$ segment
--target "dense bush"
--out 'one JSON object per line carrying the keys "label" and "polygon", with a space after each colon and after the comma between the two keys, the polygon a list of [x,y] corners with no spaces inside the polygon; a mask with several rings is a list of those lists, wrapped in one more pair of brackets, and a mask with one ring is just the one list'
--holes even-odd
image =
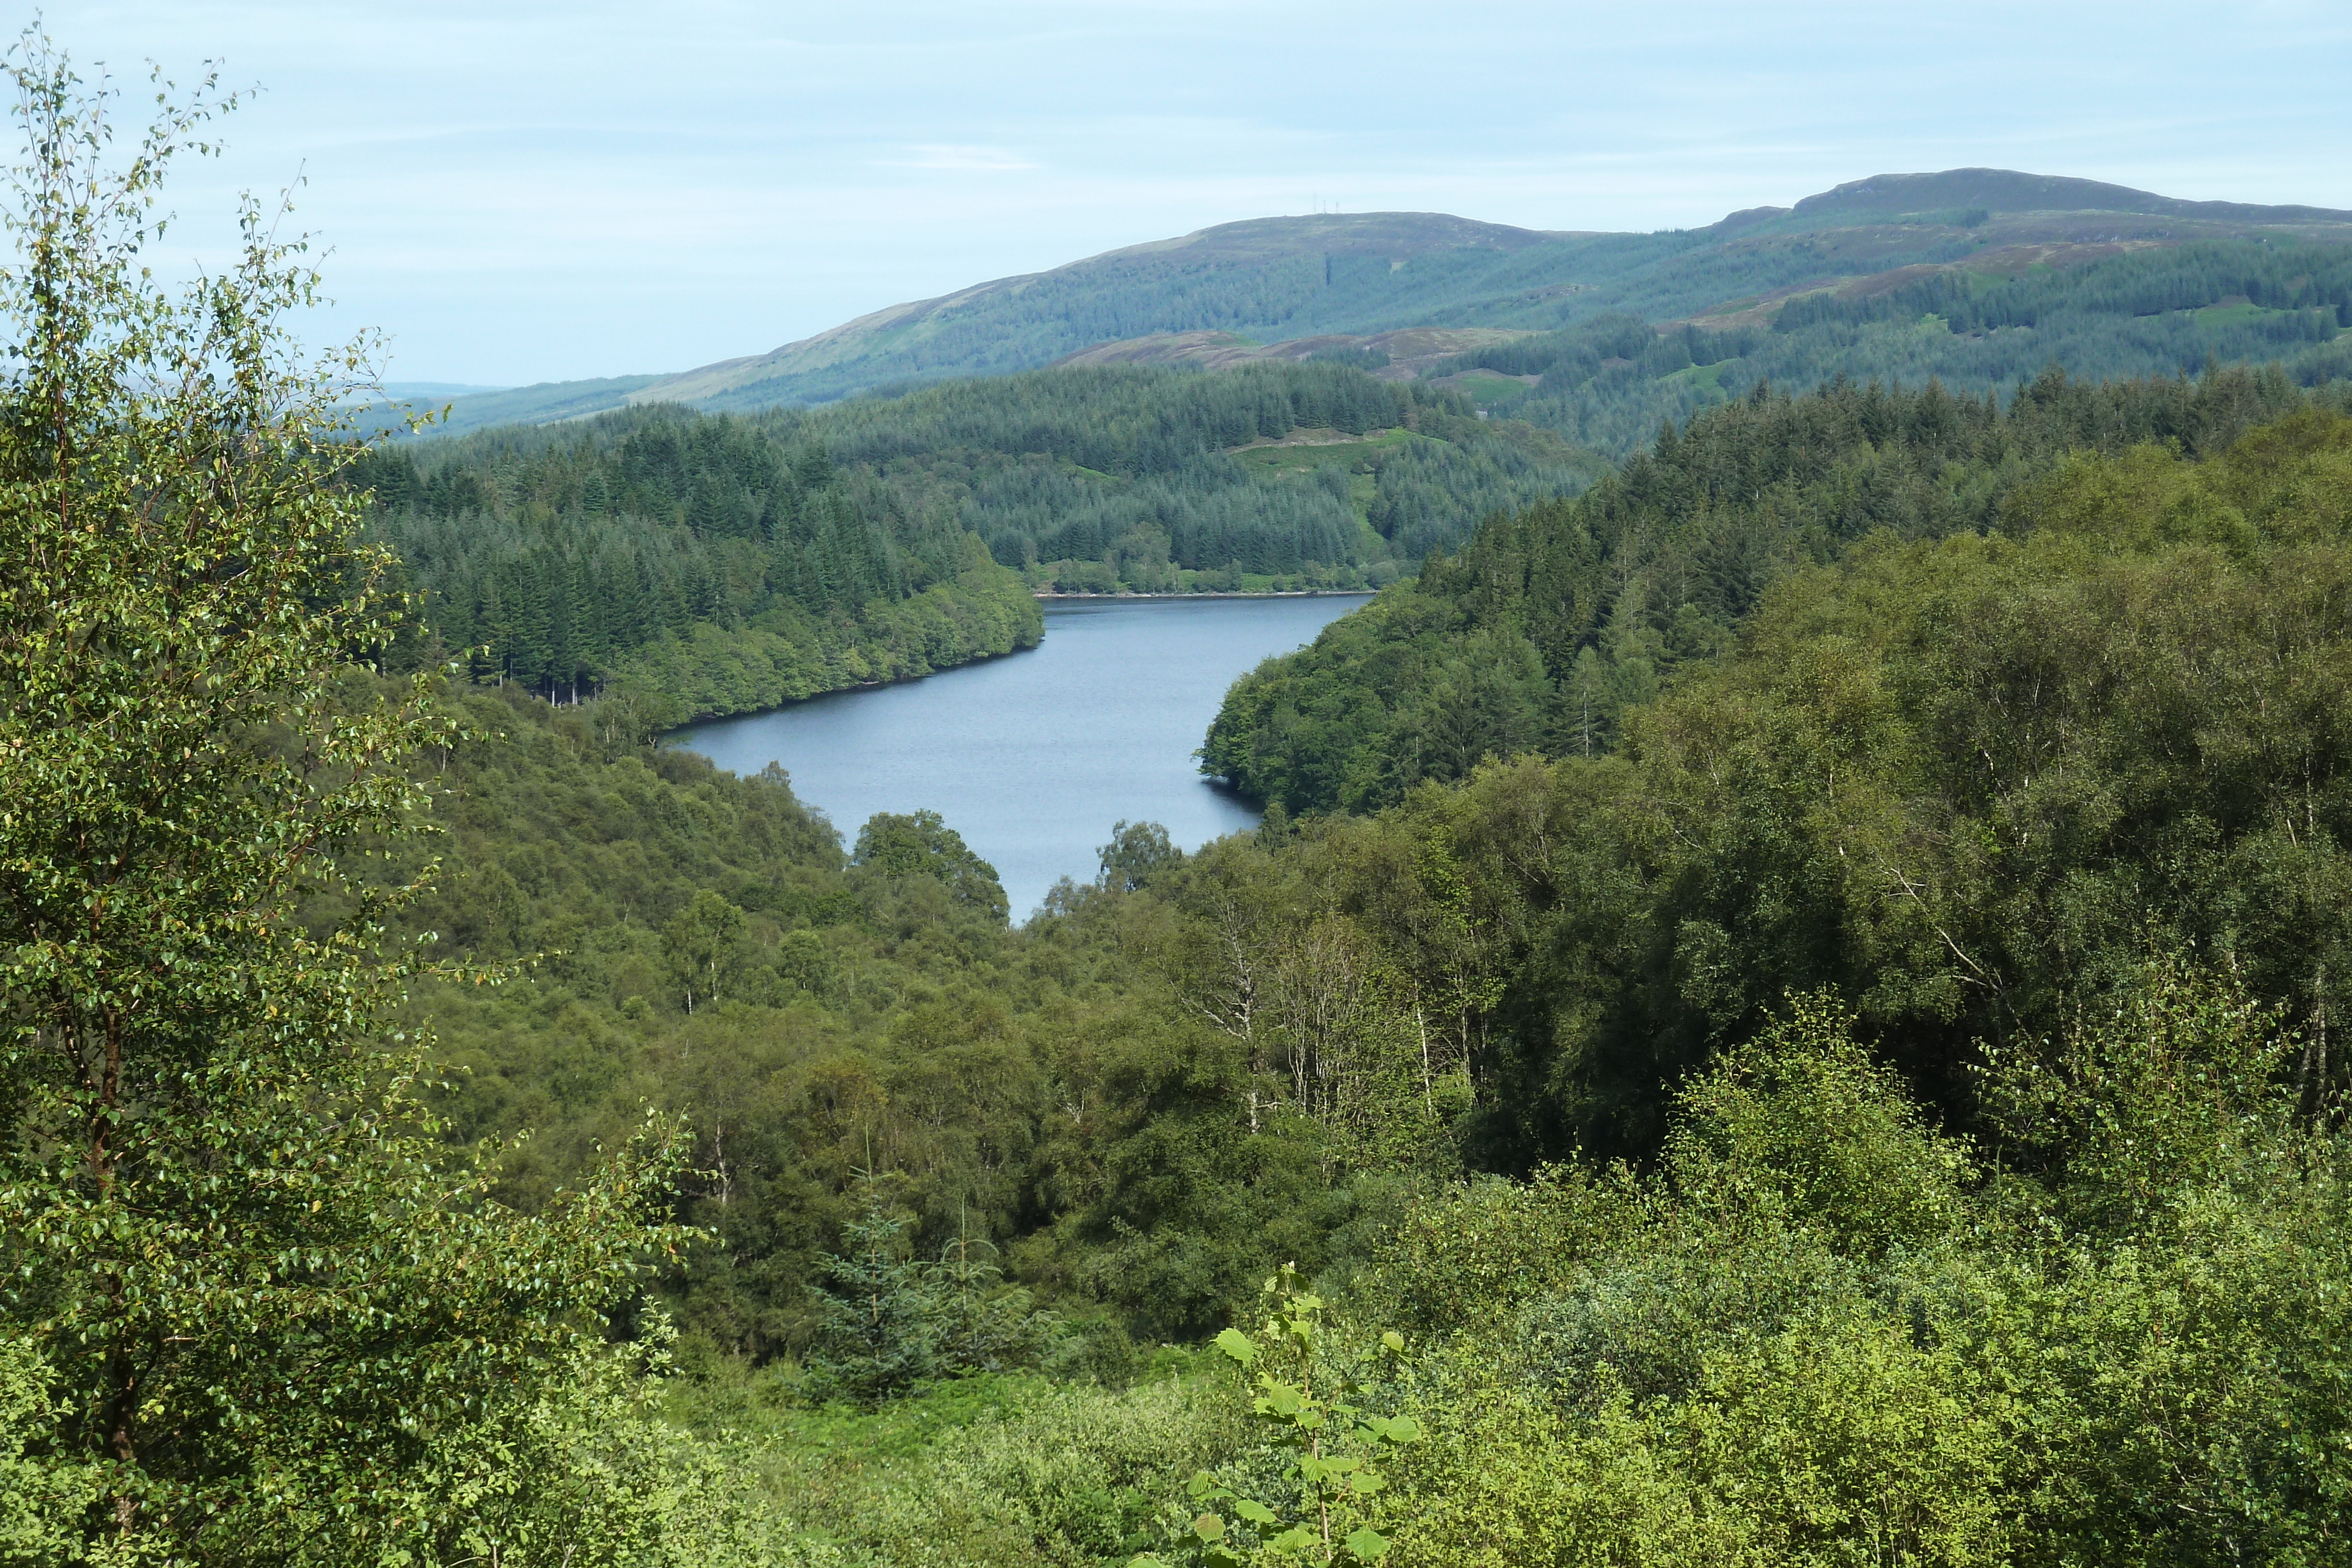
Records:
{"label": "dense bush", "polygon": [[[1571,1177],[1502,1218],[1472,1189],[1417,1215],[1381,1279],[1399,1303],[1462,1302],[1420,1319],[1445,1348],[1422,1361],[1417,1405],[1436,1440],[1408,1453],[1391,1506],[1406,1563],[2320,1563],[2340,1553],[2352,1465],[2345,1459],[2346,1141],[2304,1117],[2275,1068],[2299,1042],[2231,982],[2159,961],[2142,972],[2111,1010],[1990,1069],[2000,1134],[2054,1152],[2050,1095],[2075,1113],[2063,1161],[1998,1176],[1979,1163],[1998,1144],[1937,1134],[1832,1012],[1811,1001],[1685,1092],[1667,1156],[1653,1178],[1620,1177],[1598,1203]],[[1494,1247],[1541,1228],[1568,1240],[1541,1249],[1500,1297],[1486,1281]]]}

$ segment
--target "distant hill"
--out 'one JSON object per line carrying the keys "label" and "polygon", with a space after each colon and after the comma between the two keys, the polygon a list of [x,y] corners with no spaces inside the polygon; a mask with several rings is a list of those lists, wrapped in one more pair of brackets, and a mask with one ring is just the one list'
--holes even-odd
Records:
{"label": "distant hill", "polygon": [[390,384],[384,390],[394,406],[438,414],[445,406],[451,412],[432,427],[436,434],[451,434],[509,423],[544,424],[626,406],[633,394],[664,379],[651,374],[549,383],[460,396],[415,389],[425,383]]}
{"label": "distant hill", "polygon": [[2108,213],[2170,217],[2231,225],[2352,224],[2352,212],[2307,206],[2186,201],[2098,182],[1975,167],[1933,173],[1885,174],[1845,183],[1796,203],[1793,216],[1848,222],[1912,213],[1982,207],[1991,214],[2056,213]]}
{"label": "distant hill", "polygon": [[667,398],[712,408],[746,408],[828,399],[882,382],[1003,372],[1034,368],[1101,343],[1152,333],[1222,331],[1298,337],[1318,330],[1365,331],[1417,323],[1509,287],[1518,267],[1555,248],[1565,237],[1441,214],[1374,214],[1249,220],[1108,253],[1042,273],[994,280],[940,298],[891,307],[768,353],[703,367],[647,387],[635,401]]}
{"label": "distant hill", "polygon": [[[633,402],[675,402],[716,411],[816,403],[870,391],[1070,362],[1227,364],[1358,350],[1404,329],[1537,335],[1622,314],[1660,325],[1696,319],[1712,326],[1791,297],[1903,273],[2024,256],[2022,266],[2064,268],[2134,249],[2230,241],[2352,243],[2352,211],[2181,200],[2097,182],[1988,169],[1871,176],[1780,207],[1747,208],[1705,228],[1643,235],[1530,230],[1438,214],[1318,214],[1232,223],[876,311],[794,343],[672,375],[558,383],[457,400],[450,429],[567,418]],[[1429,350],[1389,358],[1429,361]]]}
{"label": "distant hill", "polygon": [[391,397],[407,399],[451,398],[481,396],[513,390],[509,387],[432,382],[390,382],[383,384],[381,391]]}

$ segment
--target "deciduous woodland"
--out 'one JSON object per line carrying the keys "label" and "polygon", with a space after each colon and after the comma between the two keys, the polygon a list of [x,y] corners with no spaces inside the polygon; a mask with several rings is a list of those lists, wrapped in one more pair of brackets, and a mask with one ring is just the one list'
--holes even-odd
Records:
{"label": "deciduous woodland", "polygon": [[[992,868],[930,811],[835,830],[776,772],[742,779],[657,743],[660,724],[1034,639],[1024,539],[1217,514],[1224,491],[1296,484],[1289,502],[1230,513],[1267,538],[1362,517],[1314,472],[1192,479],[1319,396],[1315,417],[1488,451],[1458,407],[1336,367],[968,383],[815,413],[722,420],[651,412],[425,449],[376,444],[348,413],[367,345],[321,367],[292,347],[312,277],[260,213],[239,267],[173,295],[139,270],[155,183],[218,107],[201,96],[138,138],[37,38],[13,59],[22,113],[0,448],[0,1562],[14,1564],[2332,1564],[2352,1553],[2352,1166],[2342,1034],[2352,903],[2352,425],[2337,387],[2259,368],[2133,381],[2051,371],[1989,393],[1851,380],[1752,390],[1663,430],[1578,496],[1517,494],[1500,454],[1493,514],[1303,652],[1237,685],[1203,758],[1270,802],[1264,829],[1188,853],[1106,801],[1099,868],[1014,928]],[[1159,467],[1151,446],[1188,408],[1215,428]]]}

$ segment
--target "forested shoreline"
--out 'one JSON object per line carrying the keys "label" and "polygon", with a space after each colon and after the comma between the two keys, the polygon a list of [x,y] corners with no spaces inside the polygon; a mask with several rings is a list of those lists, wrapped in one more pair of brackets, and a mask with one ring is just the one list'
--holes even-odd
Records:
{"label": "forested shoreline", "polygon": [[752,418],[653,407],[572,424],[380,446],[352,466],[345,481],[371,497],[373,531],[399,552],[407,582],[423,596],[420,624],[395,657],[416,665],[459,659],[472,678],[514,682],[559,702],[613,688],[685,723],[946,667],[1035,644],[1034,593],[1350,591],[1390,582],[1489,513],[1583,486],[1599,465],[1540,432],[1475,421],[1451,394],[1387,385],[1343,364],[1302,364],[1214,377],[1181,371],[1067,370]]}
{"label": "forested shoreline", "polygon": [[[1640,466],[1657,427],[1824,380],[1940,390],[1969,423],[2056,363],[2096,382],[2268,361],[2272,400],[2341,377],[2348,287],[2340,247],[2292,236],[1982,250],[1983,214],[1919,214],[1955,232],[1934,261],[1826,287],[1762,294],[1680,323],[1604,311],[1424,364],[1408,380],[1386,380],[1385,356],[1342,349],[1225,369],[1076,366],[874,392],[821,407],[704,415],[670,404],[383,448],[352,475],[375,496],[380,533],[404,555],[437,650],[467,652],[472,669],[566,700],[617,682],[684,721],[732,714],[1028,646],[1012,578],[980,573],[967,538],[1034,593],[1372,591],[1461,547],[1480,520],[1578,496],[1618,458]],[[1702,608],[1704,625],[1651,628],[1670,645],[1629,654],[1625,633],[1597,643],[1585,706],[1609,710],[1737,611]],[[1720,284],[1762,281],[1836,253],[1797,235],[1770,239]]]}
{"label": "forested shoreline", "polygon": [[1912,539],[1997,530],[2035,483],[2084,454],[2166,444],[2196,455],[2219,451],[2252,425],[2316,403],[2345,406],[2341,383],[2308,394],[2272,369],[2149,382],[2091,383],[2053,370],[2018,388],[2010,400],[1845,381],[1799,393],[1760,383],[1742,399],[1664,433],[1588,495],[1493,520],[1457,553],[1433,559],[1415,581],[1391,588],[1369,611],[1327,629],[1313,648],[1265,665],[1236,685],[1207,737],[1202,768],[1290,811],[1371,809],[1399,800],[1419,780],[1460,779],[1488,754],[1598,755],[1612,748],[1622,714],[1648,704],[1680,670],[1702,668],[1729,647],[1776,582],[1835,562],[1887,537]]}
{"label": "forested shoreline", "polygon": [[1024,582],[993,564],[977,539],[855,494],[818,446],[789,446],[732,423],[664,412],[643,419],[609,419],[590,441],[503,440],[423,473],[402,447],[380,447],[352,465],[346,481],[369,498],[377,533],[399,548],[405,577],[423,596],[423,619],[393,657],[408,668],[457,662],[471,679],[516,684],[553,702],[574,703],[609,689],[667,725],[754,711],[835,690],[908,678],[1036,644],[1043,621]]}

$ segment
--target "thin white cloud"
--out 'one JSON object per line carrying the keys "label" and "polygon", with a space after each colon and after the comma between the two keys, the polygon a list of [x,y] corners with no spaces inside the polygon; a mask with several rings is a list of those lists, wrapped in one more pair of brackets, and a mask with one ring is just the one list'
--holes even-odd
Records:
{"label": "thin white cloud", "polygon": [[1007,172],[1031,171],[1041,165],[999,146],[934,143],[910,145],[900,157],[875,161],[881,166],[935,171],[989,172]]}

